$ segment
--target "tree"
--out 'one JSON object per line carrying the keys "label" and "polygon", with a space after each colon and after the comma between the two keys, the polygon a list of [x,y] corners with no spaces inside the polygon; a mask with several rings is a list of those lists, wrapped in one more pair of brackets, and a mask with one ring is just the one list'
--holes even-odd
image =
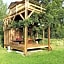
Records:
{"label": "tree", "polygon": [[6,15],[6,11],[7,9],[6,3],[5,5],[2,0],[0,0],[0,35],[2,32],[3,24],[3,20]]}
{"label": "tree", "polygon": [[4,1],[0,0],[0,35],[3,42],[3,20],[6,15],[7,5],[2,2]]}
{"label": "tree", "polygon": [[[59,29],[62,29],[58,26],[61,25],[63,26],[64,24],[63,20],[64,22],[64,9],[62,8],[62,4],[63,0],[48,0],[50,1],[46,0],[40,0],[42,1],[47,5],[45,6],[46,10],[46,14],[45,12],[44,17],[42,14],[43,18],[41,18],[45,20],[44,21],[48,24],[46,25],[51,27],[51,30],[52,34],[51,32],[51,37],[54,37],[52,35],[55,34],[55,38],[56,37],[60,36],[59,37],[61,36],[58,32]],[[57,33],[58,36],[56,36]],[[64,29],[60,30],[61,31]],[[58,31],[57,29],[58,27]],[[47,1],[48,1],[49,2],[47,2]],[[54,31],[54,29],[55,29],[55,30]],[[55,32],[55,33],[54,34],[54,32]],[[60,31],[60,33],[61,33],[61,32]],[[45,2],[46,2],[46,3],[45,3]]]}
{"label": "tree", "polygon": [[4,20],[3,19],[6,15],[7,5],[2,2],[4,1],[0,0],[0,20]]}

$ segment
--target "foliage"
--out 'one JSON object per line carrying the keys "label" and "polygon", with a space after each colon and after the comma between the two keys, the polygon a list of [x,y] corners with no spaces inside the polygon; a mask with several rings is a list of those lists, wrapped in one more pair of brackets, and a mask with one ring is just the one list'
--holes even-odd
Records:
{"label": "foliage", "polygon": [[3,43],[3,19],[6,15],[6,13],[5,13],[7,9],[7,5],[2,2],[4,1],[0,0],[0,34],[1,38],[0,39],[1,39],[1,43]]}
{"label": "foliage", "polygon": [[2,0],[0,0],[0,27],[1,25],[0,30],[2,27],[3,23],[3,19],[6,15],[6,13],[5,13],[7,9],[6,4],[4,4]]}
{"label": "foliage", "polygon": [[28,1],[34,4],[39,5],[40,5],[39,2],[40,1],[34,0],[36,1],[32,0],[30,0]]}
{"label": "foliage", "polygon": [[7,5],[2,2],[4,1],[0,0],[0,20],[1,22],[6,15],[6,13],[5,13],[7,9],[6,5],[7,7]]}
{"label": "foliage", "polygon": [[0,34],[4,33],[3,32],[3,19],[6,15],[6,13],[5,13],[7,9],[6,4],[4,4],[2,0],[0,0]]}
{"label": "foliage", "polygon": [[[50,24],[51,28],[51,36],[52,38],[56,38],[59,37],[59,38],[63,37],[63,33],[61,32],[64,32],[64,29],[60,27],[63,27],[64,23],[64,9],[60,6],[62,6],[62,0],[57,0],[59,1],[55,0],[50,0],[52,1],[48,0],[41,0],[41,2],[39,3],[39,2],[40,0],[34,0],[36,1],[32,0],[29,0],[33,3],[37,3],[35,4],[40,3],[39,4],[39,5],[43,4],[42,5],[44,4],[46,9],[46,13],[45,14],[41,13],[40,14],[36,13],[33,13],[31,17],[27,19],[24,20],[14,21],[11,22],[11,26],[9,23],[8,27],[10,28],[14,27],[12,28],[21,28],[25,26],[25,25],[29,27],[30,25],[34,26],[32,27],[33,29],[32,30],[37,32],[37,30],[40,34],[43,28],[44,28],[46,33],[47,29],[47,28]],[[44,25],[44,27],[41,26]],[[39,26],[39,24],[40,24],[40,25]],[[59,27],[59,25],[60,25],[60,26]],[[47,33],[46,34],[47,36]]]}
{"label": "foliage", "polygon": [[[46,8],[46,14],[44,15],[45,17],[41,19],[44,19],[48,26],[49,24],[51,28],[51,37],[54,38],[59,38],[64,37],[62,32],[64,32],[64,29],[60,27],[64,25],[64,9],[62,7],[62,1],[64,0],[57,0],[59,1],[55,0],[51,0],[53,1],[47,3]],[[60,25],[60,26],[59,27],[59,25]]]}
{"label": "foliage", "polygon": [[[40,18],[39,20],[39,16],[40,14],[35,13],[29,18],[24,20],[14,21],[10,21],[12,22],[8,24],[8,27],[15,28],[20,28],[25,26],[25,25],[29,27],[31,25],[36,26],[33,28],[38,27],[39,27],[38,24],[39,22],[41,26],[42,22]],[[41,28],[41,27],[40,26],[40,28]]]}

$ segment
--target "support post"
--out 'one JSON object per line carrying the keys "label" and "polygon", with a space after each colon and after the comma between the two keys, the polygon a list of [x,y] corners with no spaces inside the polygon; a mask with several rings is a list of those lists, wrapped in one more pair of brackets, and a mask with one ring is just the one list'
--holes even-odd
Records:
{"label": "support post", "polygon": [[48,50],[50,50],[50,24],[48,27]]}
{"label": "support post", "polygon": [[27,52],[27,26],[25,26],[25,44],[24,53],[26,56]]}
{"label": "support post", "polygon": [[6,32],[4,30],[4,48],[6,48],[5,43],[6,45],[6,34],[5,36]]}
{"label": "support post", "polygon": [[8,34],[8,46],[9,44],[9,30],[7,30]]}
{"label": "support post", "polygon": [[[26,56],[27,54],[27,42],[28,42],[27,38],[28,34],[27,30],[27,26],[25,24],[25,40],[24,38],[25,42],[24,53]],[[28,13],[28,4],[29,0],[25,0],[25,19],[27,19]]]}

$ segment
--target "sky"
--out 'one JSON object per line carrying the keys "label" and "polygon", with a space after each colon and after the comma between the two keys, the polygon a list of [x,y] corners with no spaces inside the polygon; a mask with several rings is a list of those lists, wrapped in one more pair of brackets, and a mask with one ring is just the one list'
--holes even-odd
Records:
{"label": "sky", "polygon": [[4,3],[7,3],[8,6],[11,2],[18,1],[22,1],[20,0],[3,0]]}

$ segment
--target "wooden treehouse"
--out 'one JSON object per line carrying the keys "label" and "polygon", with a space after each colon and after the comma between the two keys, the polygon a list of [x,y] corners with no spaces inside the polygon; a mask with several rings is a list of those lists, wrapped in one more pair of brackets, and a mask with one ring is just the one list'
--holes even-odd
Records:
{"label": "wooden treehouse", "polygon": [[[36,38],[32,39],[30,35],[30,38],[28,37],[29,35],[28,33],[30,32],[31,34],[31,28],[29,28],[29,27],[25,25],[24,27],[19,30],[18,28],[18,30],[11,28],[10,30],[8,27],[9,23],[20,20],[24,20],[29,18],[34,12],[38,13],[42,12],[45,13],[45,9],[38,5],[33,4],[33,3],[28,0],[23,1],[25,0],[21,1],[12,2],[11,4],[10,4],[8,8],[9,8],[9,12],[7,17],[5,18],[4,19],[4,28],[3,26],[4,34],[4,47],[6,47],[10,46],[11,49],[15,49],[20,50],[24,52],[24,54],[27,54],[27,52],[29,49],[42,48],[46,47],[50,48],[50,36],[48,37],[48,44],[46,45],[37,43],[38,40],[39,42],[39,39],[34,39]],[[50,35],[50,32],[48,34]]]}

